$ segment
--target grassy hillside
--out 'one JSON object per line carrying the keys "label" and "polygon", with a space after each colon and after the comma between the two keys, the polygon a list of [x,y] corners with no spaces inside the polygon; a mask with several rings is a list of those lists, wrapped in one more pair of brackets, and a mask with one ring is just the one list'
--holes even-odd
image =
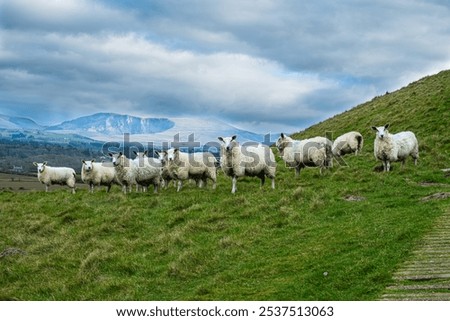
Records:
{"label": "grassy hillside", "polygon": [[370,130],[372,126],[382,126],[390,122],[390,131],[393,133],[401,131],[410,130],[414,132],[418,138],[420,146],[420,152],[428,156],[426,153],[431,153],[433,161],[439,161],[434,166],[449,167],[450,148],[450,69],[412,83],[406,87],[392,93],[387,93],[359,106],[313,126],[292,136],[297,139],[319,135],[323,136],[328,133],[335,137],[352,130],[357,130],[365,137],[365,151],[373,151],[374,132]]}
{"label": "grassy hillside", "polygon": [[[0,193],[0,298],[26,300],[375,300],[392,280],[392,275],[440,215],[449,210],[449,200],[421,201],[423,197],[439,191],[450,191],[449,180],[440,169],[450,167],[450,145],[448,132],[450,103],[450,71],[424,79],[396,92],[375,99],[298,134],[304,137],[331,131],[337,135],[349,130],[359,130],[366,138],[363,154],[344,158],[348,166],[338,166],[320,176],[317,169],[304,169],[299,178],[279,160],[276,191],[271,191],[268,185],[260,190],[258,179],[239,179],[237,195],[230,195],[231,180],[220,174],[217,191],[186,186],[179,194],[172,187],[156,195],[134,193],[124,196],[116,187],[109,195],[103,190],[91,195],[81,184],[76,195],[60,189],[47,193],[40,191],[18,193],[6,190]],[[372,154],[373,136],[369,126],[390,122],[393,131],[410,129],[416,132],[421,146],[421,160],[416,168],[408,161],[403,171],[396,163],[391,173],[373,172],[376,162]],[[4,251],[13,248],[21,251]]]}

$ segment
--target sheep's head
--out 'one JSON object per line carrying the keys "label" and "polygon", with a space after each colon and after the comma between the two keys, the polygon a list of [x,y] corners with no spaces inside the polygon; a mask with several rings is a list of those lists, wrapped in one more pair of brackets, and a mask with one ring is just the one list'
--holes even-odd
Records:
{"label": "sheep's head", "polygon": [[123,152],[118,152],[120,153],[111,154],[113,153],[108,154],[112,157],[112,162],[114,166],[118,166],[120,165],[126,167],[124,166],[128,166],[127,158],[121,153]]}
{"label": "sheep's head", "polygon": [[85,171],[91,171],[93,168],[93,162],[94,164],[95,160],[88,161],[82,160],[82,161]]}
{"label": "sheep's head", "polygon": [[179,149],[176,149],[172,148],[168,150],[167,149],[166,155],[166,159],[169,163],[175,161],[179,156]]}
{"label": "sheep's head", "polygon": [[138,152],[134,151],[134,153],[136,156],[136,158],[140,159],[146,157],[147,157],[147,151],[142,152]]}
{"label": "sheep's head", "polygon": [[160,160],[162,165],[165,165],[168,161],[168,155],[167,151],[160,151],[162,152],[155,151],[155,154],[159,160]]}
{"label": "sheep's head", "polygon": [[276,143],[276,146],[280,153],[282,153],[285,148],[291,143],[292,143],[292,138],[282,133],[281,134]]}
{"label": "sheep's head", "polygon": [[47,162],[39,163],[34,162],[33,165],[37,167],[38,173],[40,173],[44,172],[45,168],[47,164]]}
{"label": "sheep's head", "polygon": [[220,141],[222,146],[227,152],[231,152],[231,151],[234,147],[238,146],[238,142],[236,140],[237,136],[235,135],[231,136],[233,137],[218,137],[219,141]]}
{"label": "sheep's head", "polygon": [[372,126],[372,129],[377,132],[376,133],[377,137],[382,140],[386,136],[389,134],[388,127],[389,129],[389,124],[384,125],[386,126],[382,126],[378,127]]}

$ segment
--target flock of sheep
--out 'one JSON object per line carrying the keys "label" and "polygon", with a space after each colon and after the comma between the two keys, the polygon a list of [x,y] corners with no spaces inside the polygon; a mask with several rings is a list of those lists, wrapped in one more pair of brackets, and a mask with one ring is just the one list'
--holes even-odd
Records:
{"label": "flock of sheep", "polygon": [[[236,140],[236,136],[218,138],[221,144],[219,165],[213,154],[208,152],[198,153],[186,153],[173,148],[166,151],[156,152],[157,158],[148,157],[147,152],[135,152],[136,157],[132,160],[121,153],[110,154],[113,163],[98,163],[93,160],[89,161],[82,160],[81,178],[83,182],[89,185],[89,191],[93,192],[95,186],[107,186],[108,192],[113,184],[120,184],[124,193],[130,192],[133,186],[140,187],[145,191],[153,184],[155,194],[161,185],[167,187],[171,181],[177,182],[177,191],[181,190],[184,182],[189,179],[194,180],[199,187],[206,186],[207,180],[211,180],[215,190],[217,179],[217,167],[220,166],[224,173],[232,179],[232,193],[236,193],[238,177],[248,176],[259,177],[263,186],[266,177],[271,179],[271,188],[275,189],[276,160],[271,148],[265,145],[252,142],[241,144]],[[301,140],[295,140],[282,133],[275,144],[281,157],[287,166],[294,168],[297,176],[303,167],[319,167],[322,174],[322,169],[332,166],[333,157],[339,157],[347,154],[360,152],[363,146],[363,137],[359,132],[353,131],[340,136],[333,142],[324,137],[317,137]],[[391,162],[401,161],[403,165],[408,155],[413,157],[415,165],[419,156],[417,139],[411,131],[389,134],[388,125],[372,128],[376,133],[374,145],[374,154],[376,159],[382,161],[384,171],[389,171]],[[55,184],[67,185],[75,194],[75,170],[67,167],[50,167],[45,163],[35,163],[38,171],[38,180],[44,184],[47,192],[50,185]]]}

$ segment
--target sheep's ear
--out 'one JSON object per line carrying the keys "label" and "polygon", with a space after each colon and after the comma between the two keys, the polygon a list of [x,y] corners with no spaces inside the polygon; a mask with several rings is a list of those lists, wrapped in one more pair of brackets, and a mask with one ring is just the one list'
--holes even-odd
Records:
{"label": "sheep's ear", "polygon": [[370,127],[375,131],[379,131],[376,129],[378,128],[374,126]]}
{"label": "sheep's ear", "polygon": [[174,148],[174,153],[180,152],[179,151],[179,149],[177,147],[175,150]]}
{"label": "sheep's ear", "polygon": [[143,155],[147,156],[148,155],[148,151],[144,151],[144,154]]}
{"label": "sheep's ear", "polygon": [[37,162],[33,162],[33,165],[37,167],[38,166]]}
{"label": "sheep's ear", "polygon": [[91,162],[94,163],[95,161],[95,159],[92,159]]}
{"label": "sheep's ear", "polygon": [[389,128],[390,124],[389,123],[385,125],[384,128],[387,129]]}
{"label": "sheep's ear", "polygon": [[154,150],[154,154],[157,156],[160,156],[160,153],[156,150]]}
{"label": "sheep's ear", "polygon": [[85,164],[86,164],[84,159],[83,161],[82,159],[82,163]]}
{"label": "sheep's ear", "polygon": [[222,142],[224,142],[224,141],[223,137],[218,137],[218,140]]}
{"label": "sheep's ear", "polygon": [[111,153],[108,154],[110,155],[108,156],[113,157],[113,154]]}
{"label": "sheep's ear", "polygon": [[236,140],[237,136],[238,135],[233,135],[232,138],[232,140]]}
{"label": "sheep's ear", "polygon": [[45,167],[47,165],[47,161],[44,161],[43,164]]}
{"label": "sheep's ear", "polygon": [[119,157],[123,155],[122,152],[119,152]]}
{"label": "sheep's ear", "polygon": [[281,133],[280,136],[283,140],[285,137],[284,133]]}
{"label": "sheep's ear", "polygon": [[137,156],[139,154],[135,151],[132,152]]}

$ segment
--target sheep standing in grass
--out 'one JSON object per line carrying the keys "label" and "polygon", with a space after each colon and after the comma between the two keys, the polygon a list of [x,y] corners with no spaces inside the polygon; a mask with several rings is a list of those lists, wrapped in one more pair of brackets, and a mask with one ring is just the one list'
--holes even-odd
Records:
{"label": "sheep standing in grass", "polygon": [[324,137],[316,137],[309,139],[299,140],[295,140],[284,134],[282,132],[276,143],[276,145],[280,153],[281,157],[285,162],[287,166],[295,168],[296,178],[300,173],[301,169],[307,167],[319,167],[322,175],[322,169],[328,167],[331,162],[331,154],[330,141]]}
{"label": "sheep standing in grass", "polygon": [[112,158],[112,162],[114,166],[116,178],[118,182],[122,187],[122,191],[126,194],[129,190],[131,193],[132,186],[136,184],[135,173],[135,163],[133,162],[120,152],[121,153],[109,154]]}
{"label": "sheep standing in grass", "polygon": [[231,137],[217,137],[221,143],[221,149],[220,153],[221,157],[221,167],[225,174],[232,178],[232,188],[231,192],[235,193],[237,189],[236,185],[238,177],[249,176],[261,178],[261,186],[264,184],[266,176],[272,180],[272,190],[275,186],[276,164],[275,157],[271,149],[267,146],[253,142],[241,145],[236,141],[237,136],[235,135]]}
{"label": "sheep standing in grass", "polygon": [[109,193],[112,185],[116,182],[115,175],[115,170],[114,166],[110,163],[107,164],[103,163],[96,163],[95,160],[88,161],[82,160],[81,178],[84,183],[89,184],[89,190],[92,194],[94,191],[94,186],[106,186]]}
{"label": "sheep standing in grass", "polygon": [[342,156],[346,154],[355,153],[356,156],[362,149],[363,145],[363,137],[360,133],[355,131],[351,131],[340,136],[335,139],[332,146],[332,152],[334,156]]}
{"label": "sheep standing in grass", "polygon": [[143,187],[144,192],[148,191],[148,187],[151,183],[154,187],[154,193],[158,193],[158,188],[161,182],[162,167],[161,160],[154,158],[149,158],[147,155],[147,151],[143,152],[135,152],[136,157],[133,161],[134,165],[135,176],[135,180],[137,184]]}
{"label": "sheep standing in grass", "polygon": [[168,165],[167,152],[163,151],[161,152],[155,151],[155,153],[161,163],[162,167],[161,175],[162,183],[162,184],[166,190],[170,183],[171,182],[173,181],[174,185],[175,188],[177,183],[176,179],[170,171]]}
{"label": "sheep standing in grass", "polygon": [[418,142],[414,133],[410,131],[401,132],[396,134],[390,134],[388,130],[389,124],[384,125],[386,126],[377,127],[373,126],[372,128],[376,133],[376,137],[374,143],[374,152],[375,158],[382,161],[383,165],[383,170],[387,172],[390,170],[390,163],[393,162],[401,161],[403,167],[407,157],[411,155],[414,160],[414,164],[417,165],[417,160],[419,157]]}
{"label": "sheep standing in grass", "polygon": [[169,177],[172,177],[178,181],[178,186],[177,191],[181,190],[184,181],[188,179],[192,179],[196,181],[198,187],[206,186],[208,179],[212,180],[214,190],[216,187],[216,172],[215,159],[214,155],[208,152],[198,153],[185,153],[173,148],[163,152],[164,158],[166,159],[165,164]]}
{"label": "sheep standing in grass", "polygon": [[48,192],[49,186],[55,184],[66,185],[72,189],[73,195],[75,192],[76,174],[74,169],[65,167],[52,167],[47,165],[47,162],[39,163],[34,162],[33,164],[37,167],[38,175],[38,180],[43,184],[45,184],[45,191]]}

